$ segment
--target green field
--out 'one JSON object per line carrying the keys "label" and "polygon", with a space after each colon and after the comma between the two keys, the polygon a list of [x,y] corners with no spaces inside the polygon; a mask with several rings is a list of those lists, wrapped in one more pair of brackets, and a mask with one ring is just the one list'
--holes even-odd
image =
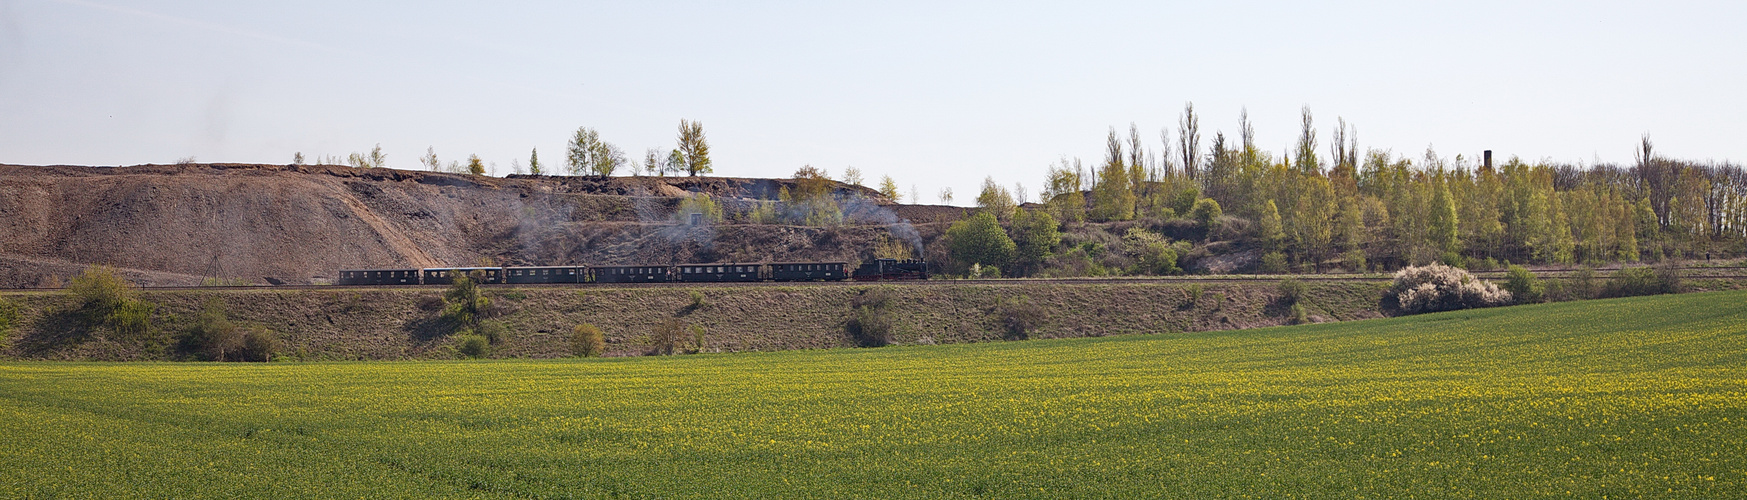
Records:
{"label": "green field", "polygon": [[429,497],[1217,497],[1741,497],[1747,494],[1747,292],[1718,292],[1480,310],[1392,319],[1241,331],[957,345],[586,360],[268,364],[0,363],[0,497]]}

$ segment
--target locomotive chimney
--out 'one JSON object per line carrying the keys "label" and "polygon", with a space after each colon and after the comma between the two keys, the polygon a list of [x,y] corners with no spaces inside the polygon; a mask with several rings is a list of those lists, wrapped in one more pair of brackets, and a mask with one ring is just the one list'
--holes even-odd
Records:
{"label": "locomotive chimney", "polygon": [[1493,168],[1492,150],[1485,150],[1483,154],[1483,160],[1484,168],[1490,172]]}

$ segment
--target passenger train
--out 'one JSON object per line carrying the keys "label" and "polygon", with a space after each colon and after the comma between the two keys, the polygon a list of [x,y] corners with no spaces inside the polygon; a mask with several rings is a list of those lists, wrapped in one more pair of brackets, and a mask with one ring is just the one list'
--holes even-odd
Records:
{"label": "passenger train", "polygon": [[335,285],[452,285],[456,276],[469,276],[483,284],[559,284],[701,282],[750,282],[773,281],[783,282],[856,280],[861,281],[928,280],[927,262],[918,260],[874,259],[852,269],[844,262],[734,263],[659,265],[601,266],[460,267],[409,269],[359,269],[338,271]]}

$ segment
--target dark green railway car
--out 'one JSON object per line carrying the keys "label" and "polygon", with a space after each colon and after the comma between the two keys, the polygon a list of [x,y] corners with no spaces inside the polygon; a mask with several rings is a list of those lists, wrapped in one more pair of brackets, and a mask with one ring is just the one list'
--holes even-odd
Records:
{"label": "dark green railway car", "polygon": [[771,268],[770,279],[774,281],[840,281],[848,278],[847,263],[841,262],[831,262],[827,263],[815,262],[807,263],[778,263],[768,264]]}
{"label": "dark green railway car", "polygon": [[455,277],[461,275],[474,276],[477,283],[482,284],[494,284],[503,283],[503,268],[493,267],[474,267],[470,268],[423,268],[423,283],[428,285],[435,284],[453,284]]}
{"label": "dark green railway car", "polygon": [[594,282],[601,283],[659,283],[671,281],[671,269],[666,266],[597,266],[589,268]]}
{"label": "dark green railway car", "polygon": [[420,284],[420,269],[380,269],[378,270],[339,270],[335,284],[340,285],[407,285]]}
{"label": "dark green railway car", "polygon": [[761,264],[709,264],[707,265],[682,265],[676,266],[676,277],[678,281],[687,282],[754,282],[762,280]]}
{"label": "dark green railway car", "polygon": [[566,283],[582,283],[586,275],[586,268],[581,266],[543,266],[539,267],[505,267],[503,278],[505,283],[516,284]]}

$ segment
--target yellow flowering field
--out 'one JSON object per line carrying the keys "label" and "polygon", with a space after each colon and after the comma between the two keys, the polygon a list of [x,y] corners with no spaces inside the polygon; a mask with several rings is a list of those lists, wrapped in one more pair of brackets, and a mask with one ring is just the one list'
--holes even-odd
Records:
{"label": "yellow flowering field", "polygon": [[1747,497],[1747,292],[1716,292],[1465,311],[1402,318],[1254,330],[956,345],[608,359],[274,364],[0,363],[0,497],[433,497],[635,498],[1146,497],[1354,498]]}

